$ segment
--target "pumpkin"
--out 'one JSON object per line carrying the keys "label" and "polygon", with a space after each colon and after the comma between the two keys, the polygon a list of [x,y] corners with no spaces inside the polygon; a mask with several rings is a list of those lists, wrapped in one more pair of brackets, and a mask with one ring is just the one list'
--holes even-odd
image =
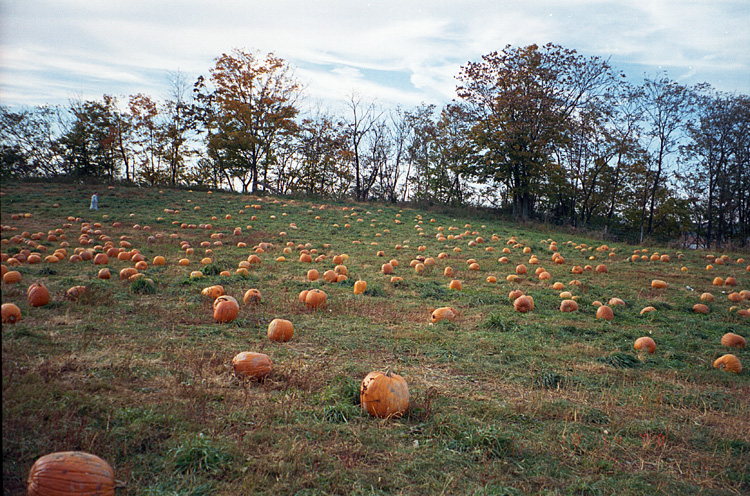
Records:
{"label": "pumpkin", "polygon": [[565,285],[561,282],[555,282],[552,287],[553,287],[554,290],[559,290],[557,291],[564,289]]}
{"label": "pumpkin", "polygon": [[497,278],[494,276],[489,276],[486,278],[486,282],[489,283],[493,284],[497,282]]}
{"label": "pumpkin", "polygon": [[300,256],[299,261],[303,263],[311,263],[314,261],[313,260],[310,254],[306,253],[302,253]]}
{"label": "pumpkin", "polygon": [[12,303],[3,303],[1,307],[2,324],[10,323],[10,324],[18,322],[22,319],[22,315],[19,307]]}
{"label": "pumpkin", "polygon": [[390,263],[386,263],[381,265],[381,272],[386,275],[392,274],[394,270],[393,265]]}
{"label": "pumpkin", "polygon": [[71,287],[67,290],[65,296],[69,299],[73,301],[77,300],[86,293],[87,287],[80,285]]}
{"label": "pumpkin", "polygon": [[213,315],[214,320],[220,323],[227,323],[232,321],[237,317],[239,310],[239,306],[237,302],[233,297],[227,295],[223,295],[215,298],[213,308],[214,308]]}
{"label": "pumpkin", "polygon": [[515,299],[513,305],[515,310],[522,313],[526,313],[534,309],[534,305],[533,298],[529,296],[523,295]]}
{"label": "pumpkin", "polygon": [[292,338],[294,330],[292,322],[288,320],[275,318],[269,324],[267,334],[268,338],[273,341],[284,342],[288,341]]}
{"label": "pumpkin", "polygon": [[523,295],[523,292],[519,289],[515,289],[509,292],[509,299],[514,301],[514,300]]}
{"label": "pumpkin", "polygon": [[129,279],[134,275],[138,273],[138,270],[132,267],[129,267],[122,269],[119,274],[119,276],[121,280],[125,280]]}
{"label": "pumpkin", "polygon": [[319,277],[320,276],[318,270],[314,269],[310,269],[307,273],[307,279],[310,281],[316,281]]}
{"label": "pumpkin", "polygon": [[740,294],[736,292],[732,292],[727,296],[730,301],[735,302],[739,302],[743,300],[743,298]]}
{"label": "pumpkin", "polygon": [[359,280],[354,283],[353,290],[353,292],[355,295],[364,293],[366,291],[367,287],[367,282],[365,281]]}
{"label": "pumpkin", "polygon": [[608,269],[607,269],[606,265],[602,264],[599,265],[598,264],[595,270],[595,271],[601,273],[608,273]]}
{"label": "pumpkin", "polygon": [[695,304],[692,308],[695,313],[708,314],[709,312],[709,307],[704,304]]}
{"label": "pumpkin", "polygon": [[267,355],[260,353],[246,351],[238,354],[232,359],[232,372],[238,379],[243,380],[247,379],[254,380],[263,380],[273,369],[273,364],[271,360]]}
{"label": "pumpkin", "polygon": [[713,285],[716,286],[721,286],[724,284],[724,280],[720,277],[715,277],[713,281]]}
{"label": "pumpkin", "polygon": [[255,288],[251,288],[246,291],[243,296],[243,302],[247,305],[253,304],[257,304],[261,303],[262,299],[262,295],[259,290]]}
{"label": "pumpkin", "polygon": [[452,321],[458,316],[458,312],[454,309],[450,307],[442,307],[438,308],[431,312],[431,321],[433,324],[438,322],[442,320],[447,320]]}
{"label": "pumpkin", "polygon": [[452,268],[453,267],[447,266],[444,270],[444,276],[447,277],[452,277],[454,276],[454,272]]}
{"label": "pumpkin", "polygon": [[50,295],[48,290],[43,284],[39,283],[35,283],[28,287],[27,294],[27,299],[30,306],[35,307],[44,306],[50,303]]}
{"label": "pumpkin", "polygon": [[401,277],[396,276],[392,276],[390,280],[391,283],[393,284],[397,284],[403,282],[403,278]]}
{"label": "pumpkin", "polygon": [[527,269],[525,265],[521,264],[518,264],[516,268],[516,274],[521,275],[525,274],[527,273]]}
{"label": "pumpkin", "polygon": [[3,277],[3,282],[7,284],[12,284],[19,283],[23,280],[21,273],[17,271],[7,271]]}
{"label": "pumpkin", "polygon": [[735,355],[729,354],[725,354],[714,361],[713,366],[715,368],[722,369],[722,370],[739,374],[742,370],[742,366],[740,361]]}
{"label": "pumpkin", "polygon": [[308,291],[305,297],[304,301],[307,307],[312,309],[320,307],[325,307],[327,302],[327,294],[323,291],[319,289],[313,289]]}
{"label": "pumpkin", "polygon": [[661,289],[667,288],[668,284],[665,281],[661,280],[652,280],[651,285],[652,288]]}
{"label": "pumpkin", "polygon": [[164,266],[166,263],[166,258],[162,256],[158,255],[153,258],[152,264],[155,266]]}
{"label": "pumpkin", "polygon": [[209,298],[212,300],[216,300],[220,296],[224,295],[225,293],[223,286],[219,285],[214,285],[205,288],[201,291],[201,295]]}
{"label": "pumpkin", "polygon": [[96,265],[107,265],[109,261],[109,257],[104,253],[98,253],[93,259],[93,263]]}
{"label": "pumpkin", "polygon": [[560,293],[559,296],[562,299],[572,299],[573,297],[572,293],[569,291],[564,291]]}
{"label": "pumpkin", "polygon": [[745,348],[746,344],[745,338],[739,335],[734,333],[728,332],[721,339],[721,344],[725,346],[740,348]]}
{"label": "pumpkin", "polygon": [[454,290],[461,291],[462,289],[462,284],[460,280],[452,280],[449,284],[449,289]]}
{"label": "pumpkin", "polygon": [[608,305],[613,306],[617,305],[624,306],[625,306],[625,302],[622,299],[614,297],[608,301]]}
{"label": "pumpkin", "polygon": [[561,302],[560,309],[561,312],[573,312],[578,310],[579,308],[578,303],[574,300],[570,299],[566,299]]}
{"label": "pumpkin", "polygon": [[602,305],[597,308],[596,317],[598,319],[603,319],[609,321],[613,319],[614,315],[612,309],[606,305]]}
{"label": "pumpkin", "polygon": [[724,280],[724,284],[728,286],[736,286],[737,282],[735,277],[729,276]]}
{"label": "pumpkin", "polygon": [[708,292],[701,294],[700,299],[701,301],[706,302],[713,302],[715,298],[714,297],[711,293],[706,293]]}
{"label": "pumpkin", "polygon": [[106,280],[110,279],[111,275],[111,273],[108,268],[104,268],[100,269],[97,275],[98,278],[101,279]]}
{"label": "pumpkin", "polygon": [[656,311],[656,308],[652,306],[646,306],[648,307],[644,307],[640,312],[640,315],[646,314],[651,312]]}
{"label": "pumpkin", "polygon": [[634,345],[635,349],[640,350],[644,350],[651,354],[655,353],[656,349],[656,345],[654,340],[649,337],[640,337],[635,341]]}
{"label": "pumpkin", "polygon": [[381,418],[397,418],[402,416],[407,410],[409,403],[409,391],[408,386],[404,378],[387,370],[384,374],[378,371],[370,372],[364,379],[360,388],[360,404],[369,414]]}
{"label": "pumpkin", "polygon": [[574,266],[571,272],[574,274],[582,274],[583,272],[583,267],[579,266]]}
{"label": "pumpkin", "polygon": [[115,496],[115,486],[114,471],[106,461],[95,455],[79,451],[69,451],[51,453],[43,456],[36,460],[30,471],[27,482],[27,496],[64,496],[68,495]]}

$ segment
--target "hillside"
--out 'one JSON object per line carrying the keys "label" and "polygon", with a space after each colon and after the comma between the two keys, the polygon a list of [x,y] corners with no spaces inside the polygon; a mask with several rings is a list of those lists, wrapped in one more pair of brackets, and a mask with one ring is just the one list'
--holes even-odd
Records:
{"label": "hillside", "polygon": [[[2,283],[2,302],[18,305],[23,319],[3,325],[3,494],[22,494],[34,460],[52,451],[81,450],[103,457],[125,485],[116,494],[440,494],[731,495],[750,492],[750,351],[721,345],[729,331],[750,339],[750,254],[673,250],[613,244],[555,232],[539,232],[485,217],[463,218],[382,204],[358,204],[179,190],[117,187],[99,190],[99,211],[88,211],[92,187],[33,183],[2,184],[2,265],[21,274],[21,283]],[[405,378],[411,396],[402,418],[377,419],[360,407],[360,385],[368,372],[388,370]],[[240,381],[232,372],[232,358],[244,350],[267,354],[274,366],[264,381]],[[215,322],[212,299],[201,290],[216,284],[238,301],[238,317],[226,323]],[[268,324],[275,318],[290,320],[295,328],[291,340],[278,343],[267,338]],[[40,282],[50,291],[50,303],[34,308],[27,299],[27,287]],[[312,309],[300,302],[299,293],[316,288],[327,293],[327,305]],[[711,366],[724,354],[735,354],[746,369],[734,374]],[[518,312],[508,294],[515,289],[534,298],[532,311]],[[118,277],[139,253],[147,266],[132,280]],[[648,336],[655,342],[655,353],[634,349],[636,338]],[[597,301],[613,308],[612,320],[597,318]],[[262,301],[245,303],[242,296],[251,288],[259,289]],[[452,318],[431,322],[434,310],[444,306]],[[328,270],[347,275],[336,283],[323,279]],[[577,311],[560,312],[562,300],[574,300]],[[109,251],[107,265],[94,264],[93,255]],[[79,297],[65,297],[68,288],[85,285]],[[382,265],[397,260],[392,274],[383,274]],[[364,293],[353,294],[358,280],[368,283]],[[707,304],[708,314],[693,312],[698,303]],[[98,278],[100,269],[109,268],[111,279]],[[461,281],[461,290],[449,289],[451,280]],[[654,280],[665,281],[666,288],[651,287]],[[701,301],[702,293],[711,293],[713,302]],[[299,261],[305,249],[313,261]],[[535,275],[542,267],[550,279]]]}

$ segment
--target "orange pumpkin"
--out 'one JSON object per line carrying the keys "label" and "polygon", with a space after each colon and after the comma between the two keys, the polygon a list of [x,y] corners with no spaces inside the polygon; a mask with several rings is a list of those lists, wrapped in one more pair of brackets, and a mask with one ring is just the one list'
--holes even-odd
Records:
{"label": "orange pumpkin", "polygon": [[462,289],[462,284],[460,280],[452,280],[449,284],[449,289],[454,290],[461,291]]}
{"label": "orange pumpkin", "polygon": [[19,283],[23,280],[21,273],[17,271],[7,271],[3,277],[3,282],[7,284],[12,284]]}
{"label": "orange pumpkin", "polygon": [[668,284],[665,281],[661,280],[652,280],[651,285],[652,288],[661,289],[667,288]]}
{"label": "orange pumpkin", "polygon": [[239,312],[239,306],[237,301],[232,297],[227,295],[223,295],[215,298],[213,308],[214,308],[213,315],[214,320],[220,323],[227,323],[235,320]]}
{"label": "orange pumpkin", "polygon": [[86,287],[81,285],[77,285],[72,287],[67,290],[65,296],[69,299],[73,301],[77,300],[86,293],[87,289]]}
{"label": "orange pumpkin", "polygon": [[262,299],[262,295],[259,290],[255,288],[251,288],[246,291],[243,296],[243,302],[247,305],[253,304],[257,304],[261,303]]}
{"label": "orange pumpkin", "polygon": [[515,310],[522,313],[526,313],[534,309],[534,302],[532,297],[523,295],[515,299],[513,305]]}
{"label": "orange pumpkin", "polygon": [[98,253],[93,259],[93,263],[96,265],[107,265],[109,261],[109,257],[104,253]]}
{"label": "orange pumpkin", "polygon": [[307,279],[310,281],[316,281],[320,276],[318,270],[314,269],[310,269],[307,273]]}
{"label": "orange pumpkin", "polygon": [[314,289],[307,291],[305,296],[304,301],[307,307],[312,309],[320,307],[321,308],[326,306],[327,302],[327,294],[323,291],[319,289]]}
{"label": "orange pumpkin", "polygon": [[48,290],[43,284],[39,283],[35,283],[28,287],[27,294],[27,299],[30,306],[35,307],[44,306],[50,303],[50,295]]}
{"label": "orange pumpkin", "polygon": [[386,275],[392,274],[394,270],[393,265],[390,263],[385,263],[387,264],[382,264],[381,269],[382,273]]}
{"label": "orange pumpkin", "polygon": [[383,373],[375,371],[367,374],[360,387],[360,401],[362,408],[372,415],[381,418],[397,418],[402,416],[407,410],[409,403],[409,391],[408,386],[404,378],[389,371]]}
{"label": "orange pumpkin", "polygon": [[521,275],[523,275],[527,273],[527,269],[525,265],[521,264],[518,264],[516,268],[516,274]]}
{"label": "orange pumpkin", "polygon": [[636,340],[634,344],[635,349],[640,350],[644,350],[651,354],[655,353],[656,349],[655,341],[651,338],[646,336],[647,337],[641,337]]}
{"label": "orange pumpkin", "polygon": [[232,372],[238,379],[243,380],[247,379],[254,380],[263,380],[273,369],[273,364],[270,358],[265,354],[247,351],[237,354],[232,361]]}
{"label": "orange pumpkin", "polygon": [[365,281],[359,280],[354,283],[353,292],[355,295],[364,293],[366,291],[367,287],[367,282]]}
{"label": "orange pumpkin", "polygon": [[621,306],[625,306],[625,302],[622,299],[614,297],[608,301],[608,305],[613,306],[617,305]]}
{"label": "orange pumpkin", "polygon": [[288,341],[293,337],[294,328],[291,321],[277,318],[272,320],[269,324],[267,332],[268,338],[273,341],[284,342]]}
{"label": "orange pumpkin", "polygon": [[214,285],[205,288],[201,291],[201,295],[209,298],[212,300],[216,300],[220,296],[224,295],[225,293],[223,286],[219,285]]}
{"label": "orange pumpkin", "polygon": [[111,275],[111,273],[108,268],[104,268],[100,269],[97,275],[98,278],[101,279],[106,280],[110,279]]}
{"label": "orange pumpkin", "polygon": [[578,303],[574,300],[570,299],[566,299],[561,302],[560,311],[563,312],[573,312],[578,310],[579,308]]}
{"label": "orange pumpkin", "polygon": [[709,307],[704,304],[695,304],[692,308],[695,313],[708,314],[709,312]]}
{"label": "orange pumpkin", "polygon": [[740,361],[735,355],[731,354],[725,354],[714,361],[713,366],[714,367],[722,370],[739,374],[742,370],[742,366]]}
{"label": "orange pumpkin", "polygon": [[458,312],[454,309],[450,307],[442,307],[434,310],[431,314],[431,321],[433,324],[438,322],[442,320],[447,320],[452,321],[458,316]]}
{"label": "orange pumpkin", "polygon": [[648,307],[644,307],[640,312],[640,315],[646,314],[651,312],[656,311],[656,308],[652,306],[646,306]]}
{"label": "orange pumpkin", "polygon": [[27,496],[66,496],[81,495],[114,496],[115,492],[115,486],[114,471],[108,463],[96,455],[78,451],[48,453],[35,461],[30,471],[27,482]]}
{"label": "orange pumpkin", "polygon": [[12,303],[3,303],[1,306],[2,323],[7,323],[12,324],[17,322],[22,319],[22,315],[19,307]]}
{"label": "orange pumpkin", "polygon": [[708,302],[713,302],[715,298],[714,297],[711,293],[706,293],[708,292],[701,294],[700,299],[701,301]]}
{"label": "orange pumpkin", "polygon": [[721,344],[725,346],[740,348],[745,348],[746,344],[745,338],[739,335],[734,333],[728,332],[723,336],[721,340]]}
{"label": "orange pumpkin", "polygon": [[613,319],[614,315],[612,309],[606,305],[602,305],[597,308],[596,317],[598,319],[603,319],[609,321]]}

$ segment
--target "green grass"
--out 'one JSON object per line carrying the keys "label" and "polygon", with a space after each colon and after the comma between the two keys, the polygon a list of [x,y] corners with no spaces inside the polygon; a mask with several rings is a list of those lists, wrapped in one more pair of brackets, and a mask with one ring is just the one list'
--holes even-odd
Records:
{"label": "green grass", "polygon": [[[21,494],[33,460],[51,451],[84,450],[105,458],[125,485],[117,494],[341,494],[622,495],[681,494],[730,495],[750,492],[750,381],[747,370],[737,375],[711,368],[715,358],[732,351],[750,368],[750,351],[722,348],[720,337],[729,331],[750,337],[750,321],[738,315],[727,298],[728,287],[713,287],[713,277],[736,276],[736,290],[749,289],[748,253],[728,253],[728,262],[707,272],[708,253],[650,246],[647,253],[669,253],[672,262],[629,261],[635,247],[609,242],[610,252],[595,250],[603,242],[561,232],[516,226],[473,211],[428,211],[384,205],[142,188],[117,188],[100,191],[100,211],[88,211],[89,193],[69,184],[3,184],[1,202],[3,255],[38,249],[9,241],[14,235],[44,233],[38,242],[50,255],[63,240],[47,241],[47,232],[61,229],[69,242],[68,257],[79,244],[82,222],[101,223],[94,245],[107,235],[116,246],[123,236],[150,262],[143,277],[131,283],[119,280],[118,272],[133,263],[110,259],[111,280],[100,280],[92,262],[21,265],[22,284],[2,286],[2,300],[20,306],[24,320],[3,326],[3,494]],[[370,418],[359,406],[359,383],[369,371],[389,368],[406,378],[411,394],[409,411],[399,420]],[[241,383],[231,375],[231,360],[240,351],[258,351],[270,355],[275,368],[265,381]],[[218,283],[241,303],[239,317],[229,324],[216,324],[202,288]],[[339,283],[309,282],[305,274],[313,266],[322,274],[339,254],[347,254],[348,280]],[[294,338],[286,343],[271,343],[266,336],[267,323],[278,316],[294,322]],[[29,308],[24,293],[31,282],[44,282],[53,297],[49,306]],[[327,308],[311,311],[298,302],[299,291],[319,287],[329,295]],[[613,296],[625,300],[610,323],[595,319],[595,299],[605,303]],[[535,309],[525,315],[514,311],[507,293],[517,288],[534,297]],[[578,300],[580,311],[563,315],[554,282],[560,281]],[[260,242],[273,243],[243,278],[234,272]],[[431,309],[448,305],[460,312],[457,320],[429,324]],[[707,316],[692,313],[691,307],[706,290],[716,297]],[[657,342],[656,354],[646,355],[632,348],[635,339],[646,334]],[[571,266],[605,263],[610,273],[571,274]],[[434,257],[438,263],[419,275],[409,265],[417,256]],[[299,244],[327,257],[313,264],[299,263]],[[261,290],[264,300],[257,306],[242,305],[242,296],[249,287]],[[381,264],[396,258],[399,285],[380,272]],[[444,267],[451,265],[464,290],[449,290]],[[89,291],[76,302],[64,298],[66,289],[84,284]],[[183,239],[195,250],[187,267],[178,266]],[[505,280],[523,262],[531,272],[516,284]],[[554,239],[566,263],[552,263],[549,239]],[[541,282],[532,274],[538,265],[548,269],[553,279]],[[354,296],[352,286],[359,277],[369,284],[364,294]],[[652,278],[669,282],[667,290],[650,289]],[[462,239],[437,240],[437,233],[454,236],[468,232]],[[151,266],[154,255],[164,255],[166,266]],[[476,259],[481,271],[469,271],[466,260]],[[649,304],[658,310],[642,317],[638,311]],[[481,235],[486,241],[470,247],[468,242]],[[512,235],[523,247],[506,243]]]}

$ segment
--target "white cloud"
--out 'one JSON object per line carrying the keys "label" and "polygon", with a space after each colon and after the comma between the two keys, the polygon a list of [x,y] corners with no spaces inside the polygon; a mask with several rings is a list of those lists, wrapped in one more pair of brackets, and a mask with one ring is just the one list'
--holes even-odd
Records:
{"label": "white cloud", "polygon": [[236,0],[181,0],[178,8],[171,2],[147,0],[113,0],[105,3],[82,0],[36,0],[32,2],[11,1],[0,3],[0,101],[11,105],[68,101],[71,93],[84,93],[86,98],[100,98],[103,93],[126,94],[141,92],[159,97],[168,92],[166,72],[180,70],[189,78],[208,73],[215,57],[236,47],[275,53],[300,69],[296,72],[314,98],[339,98],[356,87],[385,103],[427,102],[440,104],[453,98],[460,66],[487,53],[511,45],[556,43],[588,56],[597,55],[609,59],[615,68],[630,67],[649,73],[667,67],[670,76],[687,83],[707,81],[724,90],[750,93],[750,4],[745,0],[702,1],[698,0],[608,0],[531,0],[524,2],[494,0],[410,2],[387,0],[372,2],[279,0],[272,2]]}

